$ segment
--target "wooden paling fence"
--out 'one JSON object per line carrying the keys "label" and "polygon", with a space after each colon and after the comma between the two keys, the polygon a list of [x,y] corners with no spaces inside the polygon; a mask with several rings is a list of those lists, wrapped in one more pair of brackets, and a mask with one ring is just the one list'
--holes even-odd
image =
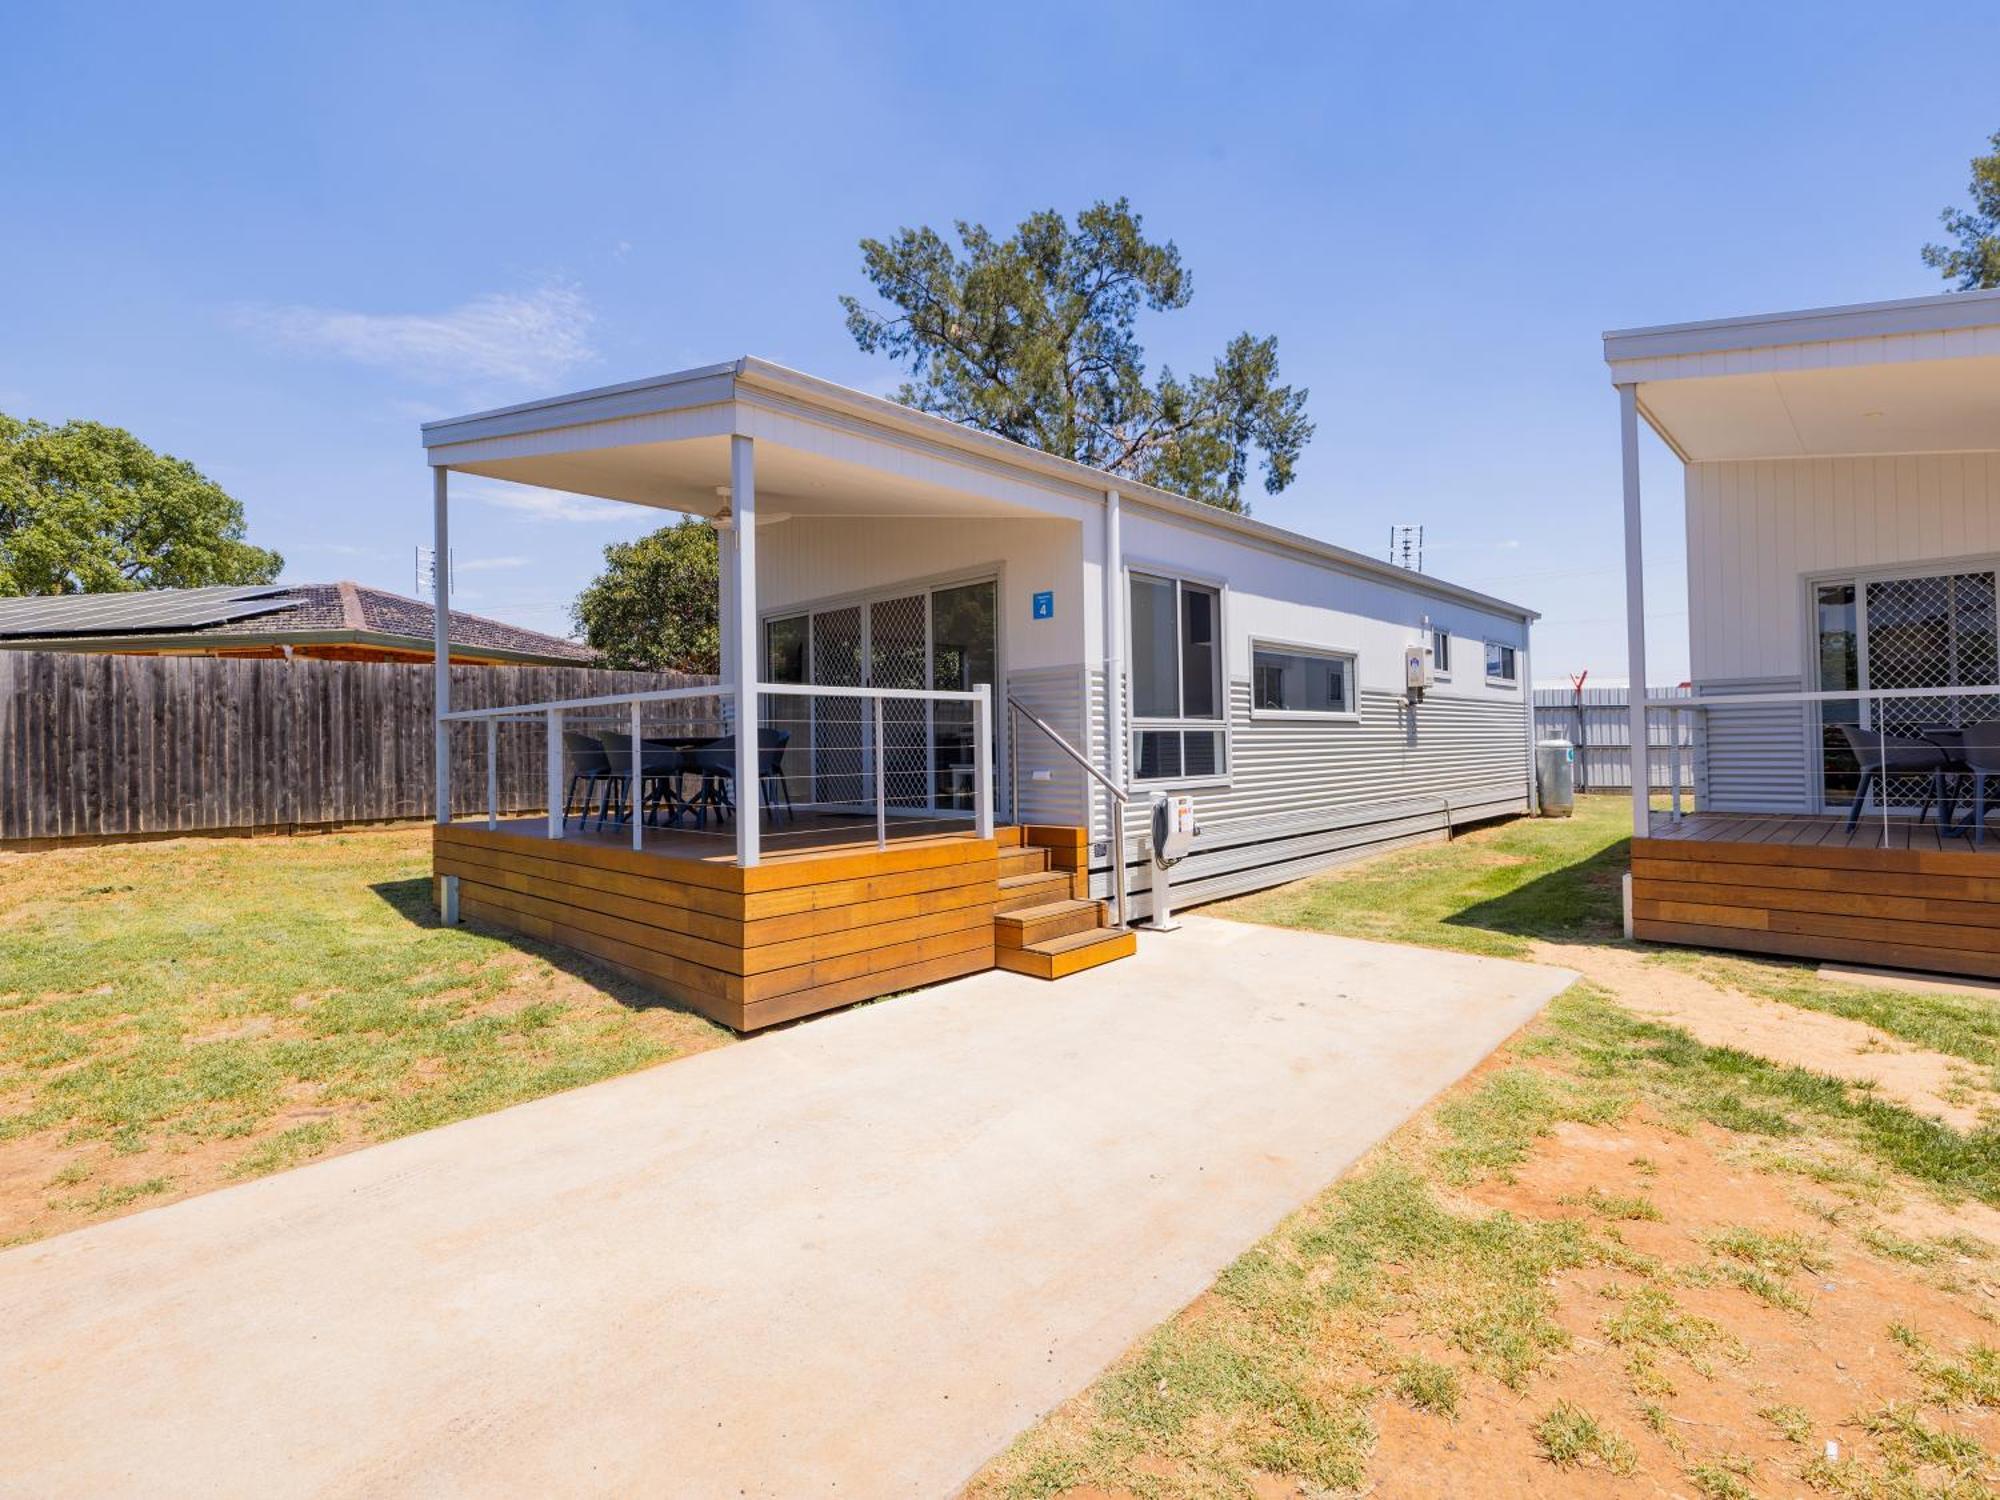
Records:
{"label": "wooden paling fence", "polygon": [[[180,834],[300,830],[430,817],[433,812],[433,679],[430,665],[0,651],[0,844],[15,846]],[[461,666],[452,668],[452,707],[472,708],[702,684],[710,679],[582,668]],[[546,805],[545,741],[540,723],[502,725],[497,732],[500,810],[533,811]],[[454,814],[484,813],[487,787],[485,731],[472,725],[452,730]],[[648,726],[676,717],[713,716],[713,702],[649,709]]]}

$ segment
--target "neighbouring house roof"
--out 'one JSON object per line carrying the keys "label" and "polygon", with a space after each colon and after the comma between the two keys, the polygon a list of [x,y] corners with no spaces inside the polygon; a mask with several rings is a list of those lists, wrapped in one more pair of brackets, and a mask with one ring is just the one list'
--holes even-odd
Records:
{"label": "neighbouring house roof", "polygon": [[1639,408],[1651,425],[1685,462],[1991,451],[2000,448],[2000,290],[1986,290],[1606,332],[1602,346],[1613,384],[1635,386]]}
{"label": "neighbouring house roof", "polygon": [[[430,603],[349,581],[331,583],[147,590],[123,593],[0,599],[0,647],[87,650],[169,650],[230,649],[254,646],[347,646],[427,653],[433,648],[434,614]],[[450,616],[452,647],[469,655],[526,663],[581,664],[595,655],[583,644],[453,609]]]}

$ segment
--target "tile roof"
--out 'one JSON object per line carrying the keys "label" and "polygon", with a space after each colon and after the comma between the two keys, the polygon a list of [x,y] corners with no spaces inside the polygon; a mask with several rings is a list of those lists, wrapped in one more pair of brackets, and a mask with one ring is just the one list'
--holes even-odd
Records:
{"label": "tile roof", "polygon": [[[250,637],[280,641],[288,636],[342,633],[391,638],[394,644],[428,646],[433,637],[434,610],[429,602],[348,581],[222,589],[150,590],[128,594],[59,596],[0,601],[0,640],[21,642],[38,638],[75,640],[98,636]],[[453,609],[450,636],[454,646],[584,663],[595,654],[583,644]]]}

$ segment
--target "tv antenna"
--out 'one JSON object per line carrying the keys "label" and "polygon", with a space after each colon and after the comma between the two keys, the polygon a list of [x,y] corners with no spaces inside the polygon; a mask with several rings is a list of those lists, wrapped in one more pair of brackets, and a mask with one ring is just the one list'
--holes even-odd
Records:
{"label": "tv antenna", "polygon": [[1390,526],[1389,561],[1407,570],[1418,572],[1423,571],[1424,526],[1418,525],[1394,525]]}
{"label": "tv antenna", "polygon": [[[435,602],[437,595],[436,548],[419,545],[414,548],[414,588],[418,596],[431,598]],[[455,559],[455,549],[450,549],[447,559],[450,589],[456,592]]]}

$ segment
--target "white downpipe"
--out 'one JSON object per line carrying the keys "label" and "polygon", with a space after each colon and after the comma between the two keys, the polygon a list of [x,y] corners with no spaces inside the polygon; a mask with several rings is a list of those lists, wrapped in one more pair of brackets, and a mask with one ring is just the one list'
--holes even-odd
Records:
{"label": "white downpipe", "polygon": [[735,778],[737,863],[740,868],[756,867],[760,857],[761,788],[757,775],[759,760],[759,707],[755,687],[761,676],[757,668],[756,506],[753,439],[737,433],[731,437],[731,506],[734,519],[734,583],[731,616],[734,627],[731,658],[724,674],[735,690]]}
{"label": "white downpipe", "polygon": [[434,816],[439,825],[451,822],[450,746],[448,716],[451,711],[449,648],[450,632],[450,589],[448,499],[448,469],[441,466],[433,469],[434,541],[434,723],[435,727],[434,774]]}
{"label": "white downpipe", "polygon": [[[1524,701],[1524,716],[1526,727],[1527,794],[1528,811],[1532,816],[1540,813],[1538,777],[1536,718],[1531,657],[1532,622],[1524,619],[1518,678]],[[1447,802],[1447,835],[1450,835],[1450,812]]]}
{"label": "white downpipe", "polygon": [[1634,837],[1645,837],[1650,833],[1648,726],[1645,609],[1643,566],[1643,544],[1636,385],[1623,382],[1616,387],[1618,393],[1622,467],[1628,655],[1628,690],[1632,775],[1632,809]]}

